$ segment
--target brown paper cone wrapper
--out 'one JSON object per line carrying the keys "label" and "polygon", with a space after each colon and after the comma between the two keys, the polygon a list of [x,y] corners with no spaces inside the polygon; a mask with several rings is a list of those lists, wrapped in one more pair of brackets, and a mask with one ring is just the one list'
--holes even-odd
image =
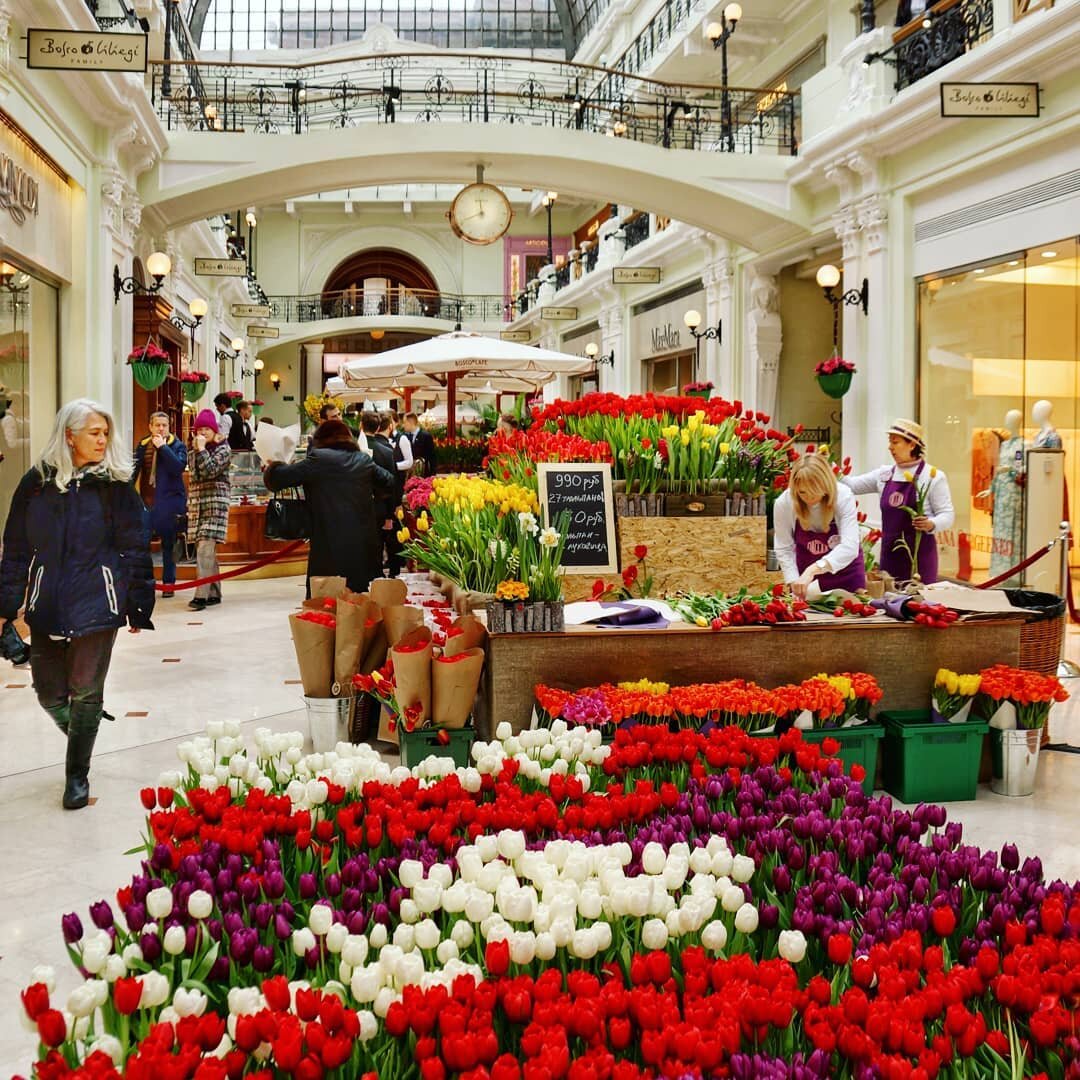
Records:
{"label": "brown paper cone wrapper", "polygon": [[[424,726],[432,717],[432,662],[431,631],[422,626],[406,634],[396,645],[403,646],[423,643],[425,647],[412,652],[401,652],[396,646],[390,650],[394,668],[394,678],[397,689],[396,699],[402,710],[417,703],[421,706],[422,712],[417,726]],[[404,724],[404,716],[400,722]]]}
{"label": "brown paper cone wrapper", "polygon": [[384,706],[379,713],[379,720],[377,736],[378,740],[391,743],[395,745],[399,745],[399,738],[396,730],[390,730],[390,713]]}
{"label": "brown paper cone wrapper", "polygon": [[431,663],[434,705],[433,720],[435,726],[456,729],[463,728],[473,710],[484,661],[484,651],[478,647],[467,650],[468,658],[454,663],[443,663],[436,661]]}
{"label": "brown paper cone wrapper", "polygon": [[335,629],[300,619],[297,614],[290,614],[289,621],[304,693],[307,697],[330,698],[333,678]]}
{"label": "brown paper cone wrapper", "polygon": [[434,571],[429,571],[428,576],[428,581],[436,587],[439,587],[442,583],[444,579],[441,575]]}
{"label": "brown paper cone wrapper", "polygon": [[483,647],[487,637],[487,631],[483,622],[474,616],[467,615],[457,618],[450,629],[460,628],[463,632],[454,636],[448,636],[443,651],[446,656],[453,656],[472,648]]}
{"label": "brown paper cone wrapper", "polygon": [[325,611],[332,614],[336,614],[337,608],[337,598],[328,598],[334,600],[331,607],[326,606],[327,597],[321,597],[317,598],[313,598],[302,600],[302,607],[304,610]]}
{"label": "brown paper cone wrapper", "polygon": [[363,674],[368,674],[385,664],[388,648],[384,625],[380,617],[373,627],[365,630],[370,637],[358,671]]}
{"label": "brown paper cone wrapper", "polygon": [[378,627],[366,628],[364,623],[378,610],[372,602],[353,603],[340,599],[337,605],[337,622],[335,644],[334,676],[337,696],[353,696],[352,677],[357,672]]}
{"label": "brown paper cone wrapper", "polygon": [[410,606],[393,606],[383,608],[382,615],[388,643],[391,648],[398,643],[405,634],[412,630],[424,626],[424,618],[422,609]]}
{"label": "brown paper cone wrapper", "polygon": [[369,589],[372,598],[381,608],[386,608],[404,605],[407,599],[408,593],[407,585],[403,581],[393,578],[379,578],[371,582]]}
{"label": "brown paper cone wrapper", "polygon": [[312,599],[323,597],[337,597],[347,589],[346,578],[338,576],[331,576],[319,577],[311,577],[311,595]]}

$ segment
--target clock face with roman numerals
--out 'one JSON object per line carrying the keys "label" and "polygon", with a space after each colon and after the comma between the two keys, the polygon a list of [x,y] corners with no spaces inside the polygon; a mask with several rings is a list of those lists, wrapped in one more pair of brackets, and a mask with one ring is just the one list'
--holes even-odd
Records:
{"label": "clock face with roman numerals", "polygon": [[488,245],[500,239],[508,230],[512,220],[513,210],[507,197],[498,187],[485,183],[475,183],[464,187],[454,200],[447,216],[454,233],[467,242],[476,245]]}

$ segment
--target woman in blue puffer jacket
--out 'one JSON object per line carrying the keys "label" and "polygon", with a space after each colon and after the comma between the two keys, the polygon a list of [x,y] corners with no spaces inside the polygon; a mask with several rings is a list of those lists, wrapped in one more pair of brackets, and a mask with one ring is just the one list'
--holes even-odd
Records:
{"label": "woman in blue puffer jacket", "polygon": [[88,769],[102,713],[103,689],[118,629],[128,623],[131,633],[153,628],[154,589],[146,510],[130,482],[132,461],[107,410],[95,402],[81,399],[65,404],[56,417],[52,434],[38,462],[22,479],[14,493],[4,532],[0,577],[0,621],[13,620],[26,602],[25,619],[31,630],[31,671],[38,700],[67,738],[64,808],[79,809],[89,802]]}

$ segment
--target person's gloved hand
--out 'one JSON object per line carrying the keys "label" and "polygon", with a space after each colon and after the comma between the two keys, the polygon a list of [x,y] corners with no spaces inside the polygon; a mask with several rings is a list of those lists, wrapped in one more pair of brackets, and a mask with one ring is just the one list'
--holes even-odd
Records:
{"label": "person's gloved hand", "polygon": [[30,647],[21,637],[17,631],[13,621],[7,619],[0,630],[0,656],[17,666],[27,663],[30,658]]}

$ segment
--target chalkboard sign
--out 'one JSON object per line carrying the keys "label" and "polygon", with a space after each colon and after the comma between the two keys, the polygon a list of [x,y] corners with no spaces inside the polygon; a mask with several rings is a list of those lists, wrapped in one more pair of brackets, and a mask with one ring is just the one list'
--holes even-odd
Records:
{"label": "chalkboard sign", "polygon": [[569,532],[563,555],[563,567],[567,574],[614,573],[618,571],[610,465],[594,463],[537,463],[541,507],[546,522],[554,522],[564,510],[570,514]]}

